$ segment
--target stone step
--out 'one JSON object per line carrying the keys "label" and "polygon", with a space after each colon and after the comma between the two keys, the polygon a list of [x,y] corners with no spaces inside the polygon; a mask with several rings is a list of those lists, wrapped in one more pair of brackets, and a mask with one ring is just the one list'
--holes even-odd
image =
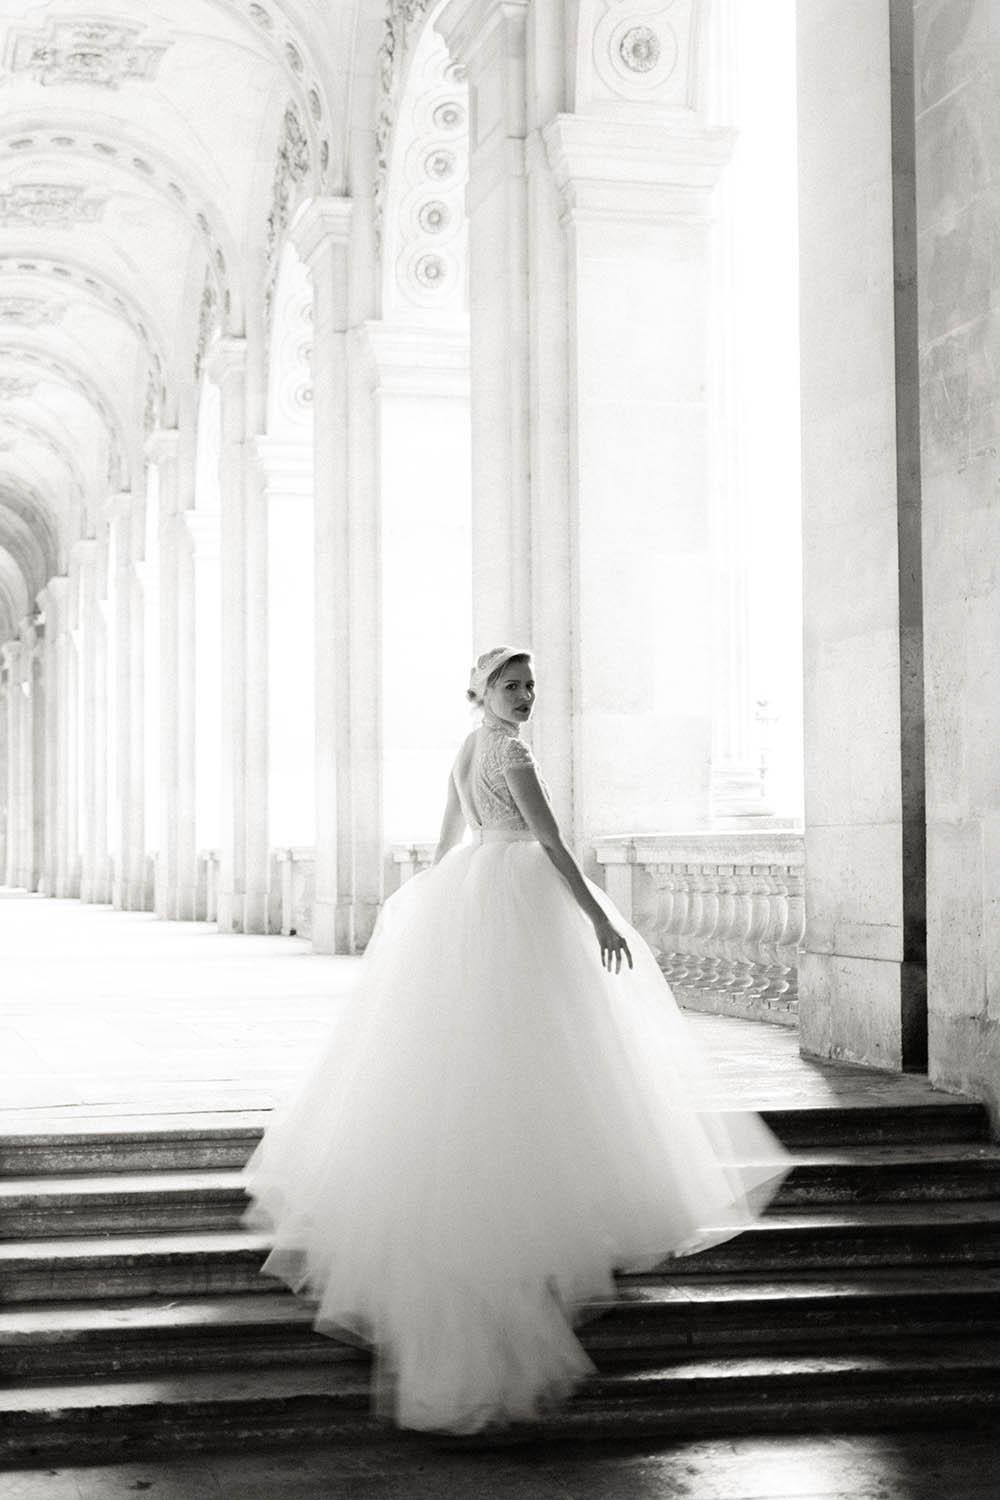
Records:
{"label": "stone step", "polygon": [[[580,1338],[602,1366],[684,1350],[805,1345],[817,1355],[848,1340],[920,1335],[1000,1334],[1000,1272],[958,1268],[943,1285],[937,1270],[841,1274],[836,1280],[804,1276],[757,1282],[708,1277],[697,1286],[667,1282],[637,1284],[622,1278],[622,1301],[591,1317],[580,1327]],[[199,1370],[229,1370],[311,1363],[366,1366],[368,1358],[355,1348],[312,1332],[312,1310],[283,1291],[270,1293],[163,1300],[34,1304],[0,1310],[0,1379],[10,1382]]]}
{"label": "stone step", "polygon": [[[878,1266],[1000,1264],[1000,1203],[958,1202],[926,1205],[856,1205],[840,1210],[789,1210],[766,1217],[725,1243],[670,1263],[670,1278],[683,1281],[708,1275],[757,1275]],[[258,1273],[269,1244],[265,1236],[243,1231],[99,1238],[25,1240],[0,1244],[0,1303],[14,1303],[169,1295],[190,1296],[261,1291],[272,1285]]]}
{"label": "stone step", "polygon": [[[7,1131],[0,1134],[0,1178],[152,1173],[237,1169],[243,1167],[259,1140],[268,1115],[261,1112],[227,1115],[120,1117],[104,1128],[92,1121],[61,1121],[46,1130]],[[842,1106],[832,1100],[829,1106],[762,1110],[763,1115],[780,1139],[791,1149],[938,1142],[988,1141],[989,1119],[980,1103],[943,1094],[929,1104]]]}
{"label": "stone step", "polygon": [[[955,1344],[937,1339],[874,1344],[821,1357],[791,1353],[693,1358],[683,1353],[640,1372],[612,1371],[594,1375],[565,1410],[531,1427],[450,1442],[462,1447],[583,1437],[602,1440],[662,1436],[695,1437],[736,1429],[743,1434],[838,1426],[889,1428],[906,1423],[953,1422],[994,1415],[1000,1407],[1000,1340],[992,1337]],[[103,1463],[157,1453],[217,1450],[240,1446],[377,1439],[380,1427],[370,1415],[367,1373],[356,1368],[311,1365],[223,1374],[176,1373],[168,1380],[133,1377],[30,1385],[0,1394],[0,1457],[7,1464],[48,1464],[99,1457]]]}
{"label": "stone step", "polygon": [[[244,1179],[238,1170],[184,1172],[0,1179],[0,1240],[238,1229],[247,1206]],[[774,1208],[857,1203],[986,1200],[1000,1196],[1000,1147],[982,1142],[857,1147],[850,1150],[801,1152],[775,1200]]]}

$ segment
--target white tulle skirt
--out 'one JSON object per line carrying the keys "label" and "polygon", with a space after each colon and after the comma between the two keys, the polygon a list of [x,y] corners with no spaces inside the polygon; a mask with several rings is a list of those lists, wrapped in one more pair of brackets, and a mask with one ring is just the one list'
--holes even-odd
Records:
{"label": "white tulle skirt", "polygon": [[594,1368],[571,1329],[591,1304],[614,1298],[614,1270],[645,1268],[735,1234],[750,1221],[785,1168],[784,1152],[756,1115],[705,1109],[709,1086],[693,1039],[646,944],[593,886],[629,940],[635,969],[611,976],[602,967],[593,929],[537,841],[489,837],[452,850],[439,865],[409,881],[386,903],[355,989],[320,1056],[288,1103],[276,1112],[250,1165],[251,1222],[268,1225],[275,1245],[263,1268],[315,1301],[318,1330],[371,1344],[376,1352],[376,1407],[405,1427],[462,1432],[537,1416],[568,1394]]}

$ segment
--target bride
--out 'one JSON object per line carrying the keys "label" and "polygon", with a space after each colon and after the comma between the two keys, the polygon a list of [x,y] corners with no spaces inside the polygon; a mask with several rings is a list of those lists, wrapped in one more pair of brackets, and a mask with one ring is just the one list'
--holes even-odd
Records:
{"label": "bride", "polygon": [[276,1113],[249,1168],[254,1221],[270,1226],[274,1246],[263,1268],[315,1302],[317,1330],[373,1345],[376,1355],[376,1407],[404,1427],[465,1433],[540,1415],[567,1396],[594,1368],[572,1330],[591,1304],[615,1298],[615,1270],[647,1268],[738,1233],[755,1215],[747,1196],[782,1175],[784,1154],[757,1116],[712,1112],[692,1038],[650,951],[600,889],[586,880],[563,839],[521,728],[530,719],[536,694],[529,652],[503,646],[478,657],[468,693],[484,714],[455,759],[434,867],[406,883],[386,904],[363,962],[360,979],[322,1054],[292,1099]]}

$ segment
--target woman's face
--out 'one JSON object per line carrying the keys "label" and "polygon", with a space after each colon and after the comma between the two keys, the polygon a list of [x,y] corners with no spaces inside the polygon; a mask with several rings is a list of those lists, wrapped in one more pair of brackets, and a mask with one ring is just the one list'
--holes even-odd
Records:
{"label": "woman's face", "polygon": [[535,692],[533,669],[530,661],[514,661],[505,665],[497,681],[487,690],[485,703],[495,716],[516,727],[529,721],[534,704]]}

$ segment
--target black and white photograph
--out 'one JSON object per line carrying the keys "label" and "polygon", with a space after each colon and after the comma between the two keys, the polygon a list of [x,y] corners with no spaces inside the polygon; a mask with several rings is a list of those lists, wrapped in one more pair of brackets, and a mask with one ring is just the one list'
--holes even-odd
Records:
{"label": "black and white photograph", "polygon": [[0,1500],[799,1500],[1000,1500],[1000,0],[0,0]]}

